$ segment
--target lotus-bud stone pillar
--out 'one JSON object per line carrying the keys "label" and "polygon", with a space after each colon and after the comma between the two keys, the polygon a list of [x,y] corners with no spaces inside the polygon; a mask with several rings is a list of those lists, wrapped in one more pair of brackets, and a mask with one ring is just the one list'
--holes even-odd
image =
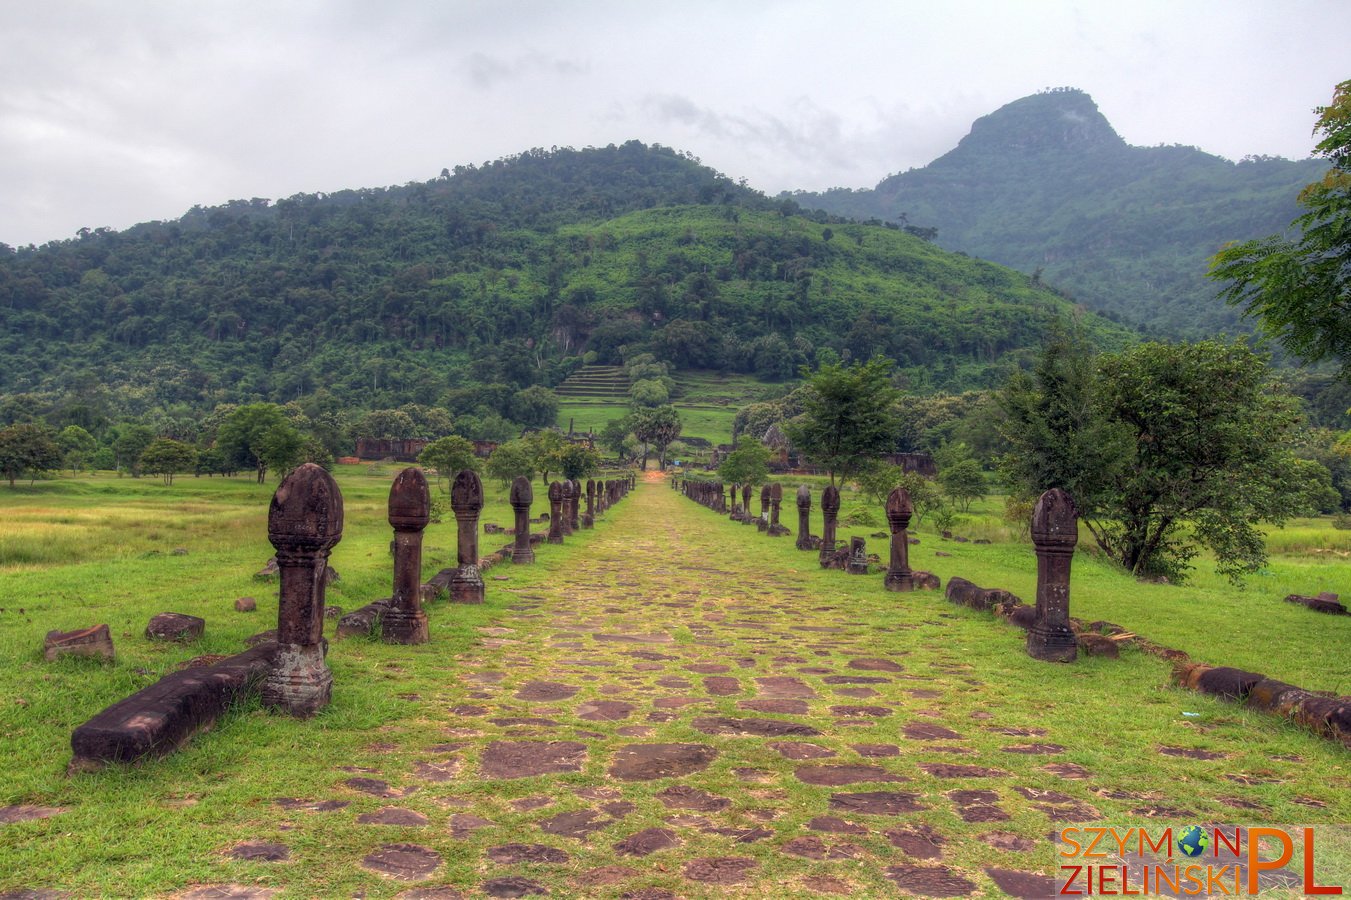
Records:
{"label": "lotus-bud stone pillar", "polygon": [[430,494],[425,476],[419,467],[408,467],[399,473],[391,488],[388,504],[388,520],[394,531],[394,581],[391,607],[381,616],[382,639],[387,643],[404,644],[421,644],[429,641],[427,616],[421,607],[421,567],[423,532],[430,519]]}
{"label": "lotus-bud stone pillar", "polygon": [[891,534],[890,539],[890,557],[888,570],[883,584],[887,590],[902,592],[913,591],[915,587],[913,573],[908,562],[908,549],[909,543],[908,526],[913,515],[913,506],[907,490],[899,486],[890,492],[886,504],[886,514]]}
{"label": "lotus-bud stone pillar", "polygon": [[594,527],[596,483],[594,479],[588,479],[586,482],[586,510],[582,522],[583,527],[589,529]]}
{"label": "lotus-bud stone pillar", "polygon": [[771,486],[767,483],[761,487],[760,496],[760,514],[757,524],[759,530],[764,531],[768,530],[769,520],[769,515],[768,511],[771,497]]}
{"label": "lotus-bud stone pillar", "polygon": [[1038,560],[1038,578],[1036,598],[1035,621],[1028,633],[1027,648],[1029,654],[1040,661],[1073,662],[1078,654],[1076,640],[1069,624],[1069,581],[1072,558],[1078,538],[1078,514],[1074,502],[1065,491],[1056,488],[1043,493],[1036,504],[1032,517],[1031,534]]}
{"label": "lotus-bud stone pillar", "polygon": [[550,484],[548,491],[548,498],[550,502],[550,525],[546,543],[553,544],[560,544],[564,543],[562,524],[563,515],[562,511],[563,495],[563,487],[557,480]]}
{"label": "lotus-bud stone pillar", "polygon": [[564,537],[569,536],[573,533],[571,521],[571,507],[573,492],[573,486],[571,480],[564,480],[560,485],[561,492],[560,517],[560,525],[561,533]]}
{"label": "lotus-bud stone pillar", "polygon": [[798,550],[812,550],[812,543],[810,531],[811,493],[810,487],[802,484],[798,489],[796,496],[796,501],[799,514],[798,527],[798,537],[795,545]]}
{"label": "lotus-bud stone pillar", "polygon": [[535,562],[535,555],[531,544],[530,525],[530,508],[533,501],[533,491],[529,477],[519,476],[513,480],[510,492],[510,501],[514,514],[514,543],[512,551],[512,564],[529,564]]}
{"label": "lotus-bud stone pillar", "polygon": [[450,598],[453,603],[480,603],[484,601],[485,589],[478,563],[478,518],[484,502],[482,483],[478,475],[471,470],[464,470],[458,473],[452,486],[451,505],[457,521],[458,533],[457,562],[458,568],[450,583]]}
{"label": "lotus-bud stone pillar", "polygon": [[568,522],[572,531],[576,532],[581,530],[579,511],[582,486],[580,479],[570,481],[571,486],[568,503]]}
{"label": "lotus-bud stone pillar", "polygon": [[753,488],[749,483],[742,486],[742,516],[741,520],[743,524],[752,524],[756,521],[751,512],[751,496]]}
{"label": "lotus-bud stone pillar", "polygon": [[835,551],[836,535],[836,522],[840,504],[840,495],[837,487],[830,485],[823,492],[821,503],[823,514],[823,530],[821,546],[819,553],[819,561],[822,566],[828,566],[831,558]]}
{"label": "lotus-bud stone pillar", "polygon": [[343,501],[336,482],[322,467],[308,463],[296,468],[280,485],[271,502],[268,520],[269,539],[275,549],[280,579],[276,664],[261,686],[262,704],[305,718],[327,705],[331,697],[332,675],[325,662],[322,635],[327,561],[333,546],[341,539],[343,524]]}

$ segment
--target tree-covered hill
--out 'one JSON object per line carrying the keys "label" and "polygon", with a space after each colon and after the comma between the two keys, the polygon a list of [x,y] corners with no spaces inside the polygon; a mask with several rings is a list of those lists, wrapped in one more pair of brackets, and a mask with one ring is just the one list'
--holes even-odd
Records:
{"label": "tree-covered hill", "polygon": [[936,228],[938,244],[1018,268],[1066,291],[1092,309],[1113,312],[1162,335],[1197,337],[1240,328],[1236,313],[1215,299],[1217,287],[1205,277],[1209,258],[1227,242],[1282,231],[1298,212],[1294,201],[1301,187],[1319,177],[1327,166],[1317,161],[1251,158],[1235,163],[1188,146],[1137,147],[1124,143],[1086,92],[1058,89],[1018,100],[976,121],[956,148],[927,166],[887,177],[872,190],[838,190],[790,195],[802,205],[840,215],[908,223],[914,229]]}
{"label": "tree-covered hill", "polygon": [[[77,406],[122,417],[159,409],[207,411],[219,402],[286,401],[323,393],[354,409],[384,408],[408,402],[444,404],[447,393],[482,386],[555,385],[585,361],[612,363],[644,350],[675,366],[751,372],[770,379],[791,377],[822,348],[857,357],[883,352],[904,366],[917,388],[989,385],[1027,357],[1053,323],[1075,314],[1070,303],[1018,272],[944,251],[893,227],[851,224],[768,199],[667,148],[632,143],[598,149],[535,151],[400,187],[239,201],[119,232],[101,229],[40,247],[0,248],[0,394],[30,394],[47,409]],[[1126,328],[1087,315],[1086,329],[1103,346],[1130,340]]]}

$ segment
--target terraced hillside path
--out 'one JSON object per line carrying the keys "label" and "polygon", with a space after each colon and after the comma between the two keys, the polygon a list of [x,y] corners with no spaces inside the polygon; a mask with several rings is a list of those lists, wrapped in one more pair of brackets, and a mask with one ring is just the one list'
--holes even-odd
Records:
{"label": "terraced hillside path", "polygon": [[[391,728],[346,772],[337,772],[330,796],[270,800],[282,843],[235,848],[261,861],[311,831],[322,846],[323,817],[338,816],[370,826],[370,841],[350,851],[352,864],[374,879],[369,896],[420,898],[553,896],[610,898],[985,896],[1050,896],[1054,850],[1046,835],[1061,823],[1233,815],[1260,816],[1280,776],[1249,781],[1224,750],[1164,761],[1159,783],[1144,783],[1134,767],[1108,765],[1121,751],[1107,724],[1084,729],[1067,704],[1038,693],[1016,629],[949,608],[940,595],[888,595],[877,577],[820,571],[813,554],[711,513],[656,482],[641,484],[593,530],[568,540],[585,550],[539,563],[530,576],[490,582],[490,591],[513,595],[507,614],[468,652],[448,664],[444,693],[420,699],[427,712],[415,729]],[[1182,800],[1173,800],[1173,765],[1193,776]],[[1086,678],[1084,690],[1121,690]]]}

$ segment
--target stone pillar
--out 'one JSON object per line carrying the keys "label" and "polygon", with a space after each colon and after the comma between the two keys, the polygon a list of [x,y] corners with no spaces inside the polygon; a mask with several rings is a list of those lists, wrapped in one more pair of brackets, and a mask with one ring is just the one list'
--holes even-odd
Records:
{"label": "stone pillar", "polygon": [[271,502],[268,521],[269,540],[275,548],[280,580],[276,664],[261,686],[262,704],[302,718],[310,716],[329,703],[333,677],[325,662],[322,634],[327,561],[333,546],[340,541],[343,525],[343,501],[336,482],[322,467],[307,463],[294,470],[279,486]]}
{"label": "stone pillar", "polygon": [[868,568],[868,563],[866,547],[866,540],[862,537],[851,537],[849,561],[846,569],[847,573],[859,575],[867,574]]}
{"label": "stone pillar", "polygon": [[742,485],[742,516],[741,520],[743,524],[754,524],[755,520],[751,512],[751,496],[753,488],[748,484]]}
{"label": "stone pillar", "polygon": [[401,471],[392,485],[388,503],[388,520],[394,531],[394,572],[392,602],[390,608],[381,615],[382,641],[395,644],[419,644],[429,642],[427,617],[421,606],[421,569],[423,532],[430,518],[430,496],[426,479],[420,468],[413,466]]}
{"label": "stone pillar", "polygon": [[533,491],[530,480],[522,475],[513,480],[510,492],[510,503],[514,512],[515,520],[512,559],[513,564],[529,564],[536,561],[530,538],[530,508],[533,501]]}
{"label": "stone pillar", "polygon": [[766,532],[771,536],[783,536],[789,533],[788,529],[780,523],[780,516],[783,491],[781,483],[776,482],[771,486],[770,503],[770,523]]}
{"label": "stone pillar", "polygon": [[1072,558],[1078,538],[1078,513],[1072,498],[1063,490],[1056,488],[1043,493],[1036,504],[1032,517],[1031,534],[1038,560],[1038,580],[1036,598],[1035,621],[1027,635],[1027,651],[1033,657],[1043,661],[1073,662],[1077,655],[1076,639],[1069,625],[1069,581]]}
{"label": "stone pillar", "polygon": [[581,530],[579,511],[582,486],[580,479],[569,482],[571,486],[568,503],[568,508],[569,516],[567,520],[572,532],[576,532]]}
{"label": "stone pillar", "polygon": [[463,470],[457,474],[452,486],[451,505],[458,525],[457,571],[450,581],[450,602],[465,603],[480,603],[484,601],[485,587],[478,565],[478,518],[484,502],[482,484],[478,475],[471,470]]}
{"label": "stone pillar", "polygon": [[571,506],[573,486],[571,480],[564,480],[560,485],[561,492],[560,515],[560,525],[561,533],[564,537],[569,536],[573,533],[571,521]]}
{"label": "stone pillar", "polygon": [[819,561],[822,566],[828,566],[832,555],[835,551],[836,535],[836,519],[840,506],[840,497],[838,489],[833,485],[829,485],[823,492],[821,504],[823,513],[823,531],[821,547],[819,553]]}
{"label": "stone pillar", "polygon": [[765,531],[768,529],[769,516],[768,511],[771,494],[771,487],[768,483],[762,486],[760,493],[760,515],[757,524],[758,530]]}
{"label": "stone pillar", "polygon": [[798,550],[807,551],[813,549],[810,531],[811,491],[809,486],[801,485],[797,491],[796,500],[799,513],[799,524],[797,541],[795,545]]}
{"label": "stone pillar", "polygon": [[586,510],[582,522],[583,527],[589,529],[594,527],[595,515],[595,505],[596,483],[594,479],[588,479],[586,483]]}
{"label": "stone pillar", "polygon": [[913,514],[913,507],[907,491],[901,487],[897,487],[889,494],[886,504],[886,514],[890,532],[890,557],[888,570],[883,584],[887,590],[901,592],[911,591],[915,589],[913,574],[908,562],[908,548],[909,544],[908,527]]}
{"label": "stone pillar", "polygon": [[550,502],[550,525],[547,540],[548,544],[560,544],[564,543],[562,527],[563,514],[561,509],[562,505],[563,491],[562,485],[557,481],[550,483],[548,491],[548,498]]}

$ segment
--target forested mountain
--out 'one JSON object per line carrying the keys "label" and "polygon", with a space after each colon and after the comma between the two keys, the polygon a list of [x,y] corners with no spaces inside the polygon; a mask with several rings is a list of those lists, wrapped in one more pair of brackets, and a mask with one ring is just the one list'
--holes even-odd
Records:
{"label": "forested mountain", "polygon": [[[233,202],[119,232],[101,229],[40,247],[0,248],[0,395],[25,394],[48,411],[68,406],[124,417],[162,408],[204,412],[220,402],[288,401],[321,392],[354,409],[384,408],[408,402],[443,404],[447,393],[478,385],[554,385],[585,361],[619,362],[624,355],[647,350],[671,364],[752,372],[771,379],[791,377],[823,347],[854,358],[882,352],[901,363],[917,388],[991,385],[1039,345],[1048,327],[1075,314],[1070,303],[1018,272],[941,250],[896,228],[852,224],[820,214],[804,217],[791,202],[770,200],[667,148],[632,142],[600,149],[535,151],[400,187]],[[1105,346],[1129,340],[1128,329],[1091,316],[1081,317],[1090,336]]]}
{"label": "forested mountain", "polygon": [[1205,278],[1209,258],[1225,243],[1283,231],[1298,213],[1294,200],[1302,187],[1322,175],[1327,163],[1254,157],[1235,163],[1188,146],[1137,147],[1124,143],[1086,92],[1059,89],[1017,100],[976,121],[957,147],[927,166],[887,177],[873,189],[788,194],[802,206],[846,216],[906,223],[914,229],[937,229],[937,244],[1017,268],[1066,291],[1091,309],[1113,312],[1164,336],[1196,337],[1241,329],[1235,312],[1216,300],[1216,285]]}

